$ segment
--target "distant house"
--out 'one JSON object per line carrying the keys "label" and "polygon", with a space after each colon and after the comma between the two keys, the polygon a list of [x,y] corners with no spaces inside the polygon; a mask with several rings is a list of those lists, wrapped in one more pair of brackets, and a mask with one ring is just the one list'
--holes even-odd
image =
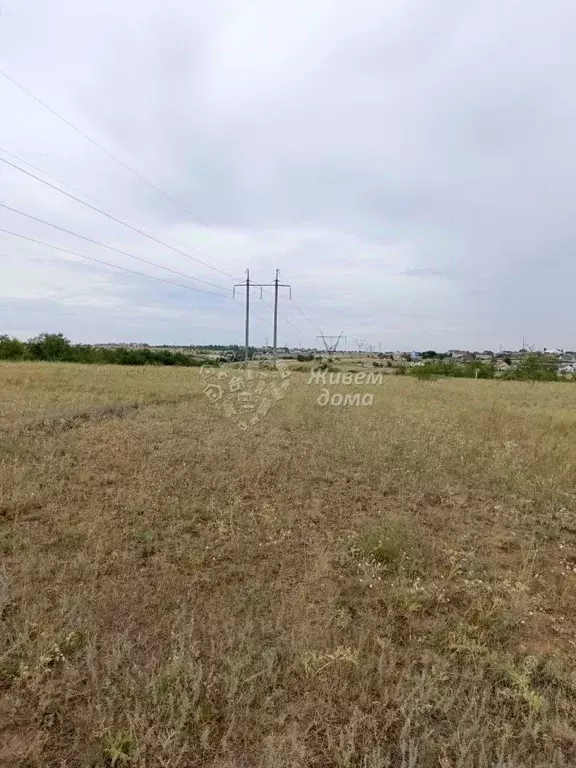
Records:
{"label": "distant house", "polygon": [[448,356],[457,361],[464,362],[471,362],[474,358],[474,354],[467,350],[448,350]]}
{"label": "distant house", "polygon": [[503,371],[508,371],[511,367],[506,361],[502,360],[498,360],[495,365],[494,367],[496,371],[505,372]]}
{"label": "distant house", "polygon": [[559,367],[557,372],[561,374],[571,374],[576,373],[576,365],[568,364],[567,365],[563,365]]}

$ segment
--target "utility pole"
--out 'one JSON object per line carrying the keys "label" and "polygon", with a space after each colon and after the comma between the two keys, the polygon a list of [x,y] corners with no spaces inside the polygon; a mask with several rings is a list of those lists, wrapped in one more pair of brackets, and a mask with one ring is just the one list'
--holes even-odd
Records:
{"label": "utility pole", "polygon": [[250,294],[250,284],[249,269],[246,269],[246,282],[234,285],[233,290],[233,299],[235,296],[235,288],[245,286],[246,290],[246,299],[245,322],[245,364],[248,365],[249,351],[249,316]]}
{"label": "utility pole", "polygon": [[266,287],[274,287],[274,311],[273,334],[273,354],[275,357],[277,350],[278,310],[279,288],[284,287],[288,288],[290,300],[292,299],[291,289],[291,285],[285,284],[281,284],[279,281],[280,270],[276,269],[275,279],[273,283],[269,284],[252,284],[261,289],[261,299],[262,297],[262,289]]}
{"label": "utility pole", "polygon": [[[260,288],[260,298],[262,298],[262,289],[266,287],[274,287],[275,293],[274,314],[273,352],[276,356],[277,346],[277,329],[278,307],[278,289],[282,287],[288,288],[290,293],[290,299],[292,298],[291,291],[291,285],[281,284],[279,281],[280,270],[277,268],[274,283],[266,284],[258,284],[250,281],[249,273],[249,269],[246,269],[246,282],[234,285],[233,298],[235,297],[235,289],[241,287],[246,287],[246,310],[245,333],[245,362],[248,363],[249,353],[249,321],[250,287],[256,287]],[[266,339],[266,346],[268,346],[268,339]]]}
{"label": "utility pole", "polygon": [[277,343],[277,323],[278,301],[278,294],[279,286],[278,282],[279,278],[279,271],[280,270],[276,269],[274,284],[274,311],[273,334],[273,351],[276,355]]}
{"label": "utility pole", "polygon": [[249,351],[249,317],[250,295],[250,286],[249,269],[246,269],[246,307],[245,330],[245,364],[248,365]]}
{"label": "utility pole", "polygon": [[273,352],[275,356],[277,349],[277,324],[278,318],[278,292],[280,287],[286,287],[289,289],[290,301],[292,297],[291,294],[291,285],[281,284],[279,281],[280,270],[276,269],[274,284],[274,319],[273,342]]}

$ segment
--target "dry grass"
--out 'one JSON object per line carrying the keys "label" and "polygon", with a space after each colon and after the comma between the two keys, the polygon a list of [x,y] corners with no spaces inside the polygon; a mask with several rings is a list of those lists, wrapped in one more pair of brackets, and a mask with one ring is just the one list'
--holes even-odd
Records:
{"label": "dry grass", "polygon": [[108,766],[250,768],[310,766],[349,768],[521,768],[576,765],[576,665],[574,661],[576,616],[576,386],[453,379],[429,383],[386,376],[372,408],[319,408],[303,374],[257,428],[243,432],[219,415],[202,394],[198,370],[23,364],[1,365],[0,574],[0,765],[66,768]]}

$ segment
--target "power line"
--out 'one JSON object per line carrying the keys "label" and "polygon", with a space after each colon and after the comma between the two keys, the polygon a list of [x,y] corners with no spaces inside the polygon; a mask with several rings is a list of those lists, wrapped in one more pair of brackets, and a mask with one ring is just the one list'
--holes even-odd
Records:
{"label": "power line", "polygon": [[[197,278],[194,278],[190,276],[175,270],[170,269],[157,264],[154,262],[149,262],[149,261],[128,253],[119,249],[116,249],[111,246],[106,245],[80,235],[69,230],[67,230],[51,223],[25,213],[16,209],[14,209],[0,203],[4,207],[9,210],[11,210],[19,214],[48,225],[72,235],[85,239],[89,242],[95,244],[103,246],[101,247],[106,247],[110,250],[115,250],[113,251],[123,254],[121,255],[126,255],[149,264],[174,273],[175,274],[185,277],[188,279],[196,280],[196,281],[205,283],[205,284],[220,288],[223,290],[228,290],[221,286],[204,281]],[[0,148],[3,152],[11,156],[32,167],[39,172],[44,174],[48,176],[42,169],[40,169],[24,160],[23,159],[13,155],[2,148]],[[25,169],[21,169],[13,164],[6,161],[0,157],[0,161],[2,161],[18,170],[20,170],[26,174],[32,176],[33,178],[37,178],[32,174],[28,173]],[[296,326],[286,318],[283,318],[283,321],[300,332],[302,330]],[[255,313],[257,318],[261,321],[267,322],[263,317]],[[261,300],[268,306],[272,307],[272,306],[261,297]],[[85,193],[78,190],[74,190],[79,192],[79,194],[83,194],[88,197],[90,197]],[[58,180],[62,185],[70,186],[59,180]],[[43,183],[48,183],[39,178],[37,179]],[[64,193],[62,194],[67,194],[55,187],[52,187],[60,191]],[[98,211],[106,215],[107,215],[104,211]],[[135,272],[135,274],[142,274],[144,273]],[[80,202],[86,204],[81,200],[77,200]],[[107,262],[100,262],[107,265]],[[227,274],[229,273],[222,272],[222,274]],[[172,284],[179,285],[181,284],[176,283]],[[51,188],[53,185],[48,184]],[[74,189],[73,186],[69,188]],[[56,247],[54,246],[48,246],[49,247]],[[203,264],[205,262],[199,262]],[[210,291],[205,293],[211,293]],[[212,295],[218,295],[217,293]],[[143,232],[142,234],[147,235]],[[100,202],[99,200],[95,202]],[[93,207],[92,205],[88,207]],[[119,223],[124,223],[123,221]],[[210,266],[209,264],[205,266]],[[69,195],[67,196],[74,197]],[[211,267],[212,269],[216,268]],[[136,228],[130,227],[134,229]],[[121,269],[120,267],[117,268]],[[103,205],[105,204],[101,203]],[[221,270],[215,270],[220,271]],[[73,198],[76,199],[78,198]],[[171,246],[166,246],[169,247]],[[113,266],[115,265],[110,265]],[[167,281],[170,282],[172,281]]]}
{"label": "power line", "polygon": [[[127,223],[78,198],[51,184],[20,167],[0,157],[0,161],[16,169],[71,198],[119,223],[180,254],[228,277],[239,280],[239,278],[191,256],[179,250],[148,234],[142,230]],[[0,147],[0,151],[26,164],[50,178],[50,175],[41,169]],[[303,311],[295,301],[294,304],[300,311],[303,316],[315,327],[319,328]],[[57,179],[53,179],[64,185],[89,198],[90,196],[83,192],[72,187]],[[287,319],[283,317],[283,321],[300,332],[303,332]],[[263,299],[261,300],[269,306],[273,306]],[[100,201],[94,200],[102,205],[106,205]],[[213,286],[216,284],[206,283]]]}
{"label": "power line", "polygon": [[[286,323],[295,329],[300,332],[302,332],[303,331],[292,323],[292,322],[285,318],[282,318],[285,323]],[[261,295],[260,299],[262,302],[272,309],[274,308],[272,304],[271,304],[264,299],[263,299]]]}
{"label": "power line", "polygon": [[[10,152],[1,146],[0,151],[7,155],[11,158],[18,161],[40,173],[55,182],[110,210],[127,220],[164,237],[181,246],[190,248],[190,246],[153,227],[143,224],[128,216],[126,216],[110,205],[75,187],[48,173],[44,170],[36,165]],[[236,280],[241,280],[236,276],[223,271],[221,273]],[[191,250],[198,251],[198,249],[192,247]],[[210,268],[220,271],[211,266]]]}
{"label": "power line", "polygon": [[[119,158],[38,97],[1,69],[0,74],[15,86],[71,128],[93,145],[150,187],[163,196],[187,214],[193,220],[224,238],[233,242],[230,237],[208,223],[197,217],[189,210],[170,195]],[[302,308],[296,305],[304,317],[315,327],[320,330],[319,326],[309,318]],[[223,272],[227,276],[237,280],[238,278]],[[179,252],[185,256],[191,258],[187,253]]]}
{"label": "power line", "polygon": [[196,216],[189,210],[170,195],[119,158],[43,101],[27,89],[4,71],[0,69],[0,75],[2,76],[58,118],[88,141],[146,184],[171,202],[186,213],[193,220],[214,232],[225,239],[232,240],[229,237],[213,226]]}
{"label": "power line", "polygon": [[168,244],[121,219],[65,191],[9,161],[4,158],[0,157],[0,161],[51,188],[91,209],[128,228],[167,248],[225,276],[236,280],[234,276],[207,263],[201,260],[191,256],[185,252]]}
{"label": "power line", "polygon": [[312,321],[304,311],[300,305],[295,302],[293,303],[307,321],[316,328],[322,332],[320,326],[319,326],[313,321]]}
{"label": "power line", "polygon": [[196,281],[223,290],[230,290],[219,285],[202,280],[161,265],[133,254],[95,240],[42,219],[9,206],[0,202],[0,207],[18,214],[35,221],[46,225],[63,232],[104,248],[147,264],[172,273],[184,278]]}
{"label": "power line", "polygon": [[170,280],[153,276],[128,268],[123,267],[89,256],[71,250],[63,247],[50,244],[34,238],[10,231],[0,227],[0,232],[40,245],[59,251],[95,262],[100,264],[143,277],[176,286],[196,292],[208,294],[219,298],[230,299],[228,297],[208,291],[183,284]]}

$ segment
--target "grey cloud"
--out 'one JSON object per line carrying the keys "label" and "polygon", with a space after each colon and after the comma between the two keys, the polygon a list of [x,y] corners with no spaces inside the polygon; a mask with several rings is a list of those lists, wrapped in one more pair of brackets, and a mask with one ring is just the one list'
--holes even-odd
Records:
{"label": "grey cloud", "polygon": [[[576,7],[564,0],[550,6],[490,0],[473,8],[454,1],[413,0],[388,4],[365,0],[351,6],[330,1],[258,4],[225,0],[210,4],[105,2],[93,7],[61,0],[42,5],[33,0],[6,0],[0,20],[2,67],[195,214],[194,221],[0,78],[1,145],[136,219],[198,249],[205,259],[240,277],[249,266],[257,280],[269,281],[278,265],[311,319],[328,333],[341,327],[395,347],[514,345],[523,334],[539,345],[572,347],[570,306],[575,270],[572,252],[576,234],[572,210],[576,181],[574,144],[576,108],[572,93]],[[170,339],[207,341],[221,333],[242,339],[241,306],[178,293],[178,289],[113,277],[105,269],[94,290],[118,297],[117,323],[155,297],[166,313],[161,324],[142,313],[141,333]],[[90,212],[0,167],[1,201],[213,282],[233,283]],[[285,326],[288,339],[312,344],[318,330],[286,301],[282,311],[301,331]],[[177,313],[188,302],[212,314],[184,330]],[[254,331],[262,340],[269,331],[269,308],[256,304]],[[55,234],[2,214],[18,230],[49,240]],[[97,309],[76,307],[79,329],[96,322]],[[13,308],[10,330],[25,327],[25,303]],[[28,298],[31,316],[48,311],[39,298]],[[59,235],[52,242],[79,248],[77,240]],[[108,260],[112,255],[94,248],[86,252]]]}
{"label": "grey cloud", "polygon": [[455,273],[453,269],[437,268],[408,268],[399,273],[397,275],[408,277],[449,277],[454,276]]}

